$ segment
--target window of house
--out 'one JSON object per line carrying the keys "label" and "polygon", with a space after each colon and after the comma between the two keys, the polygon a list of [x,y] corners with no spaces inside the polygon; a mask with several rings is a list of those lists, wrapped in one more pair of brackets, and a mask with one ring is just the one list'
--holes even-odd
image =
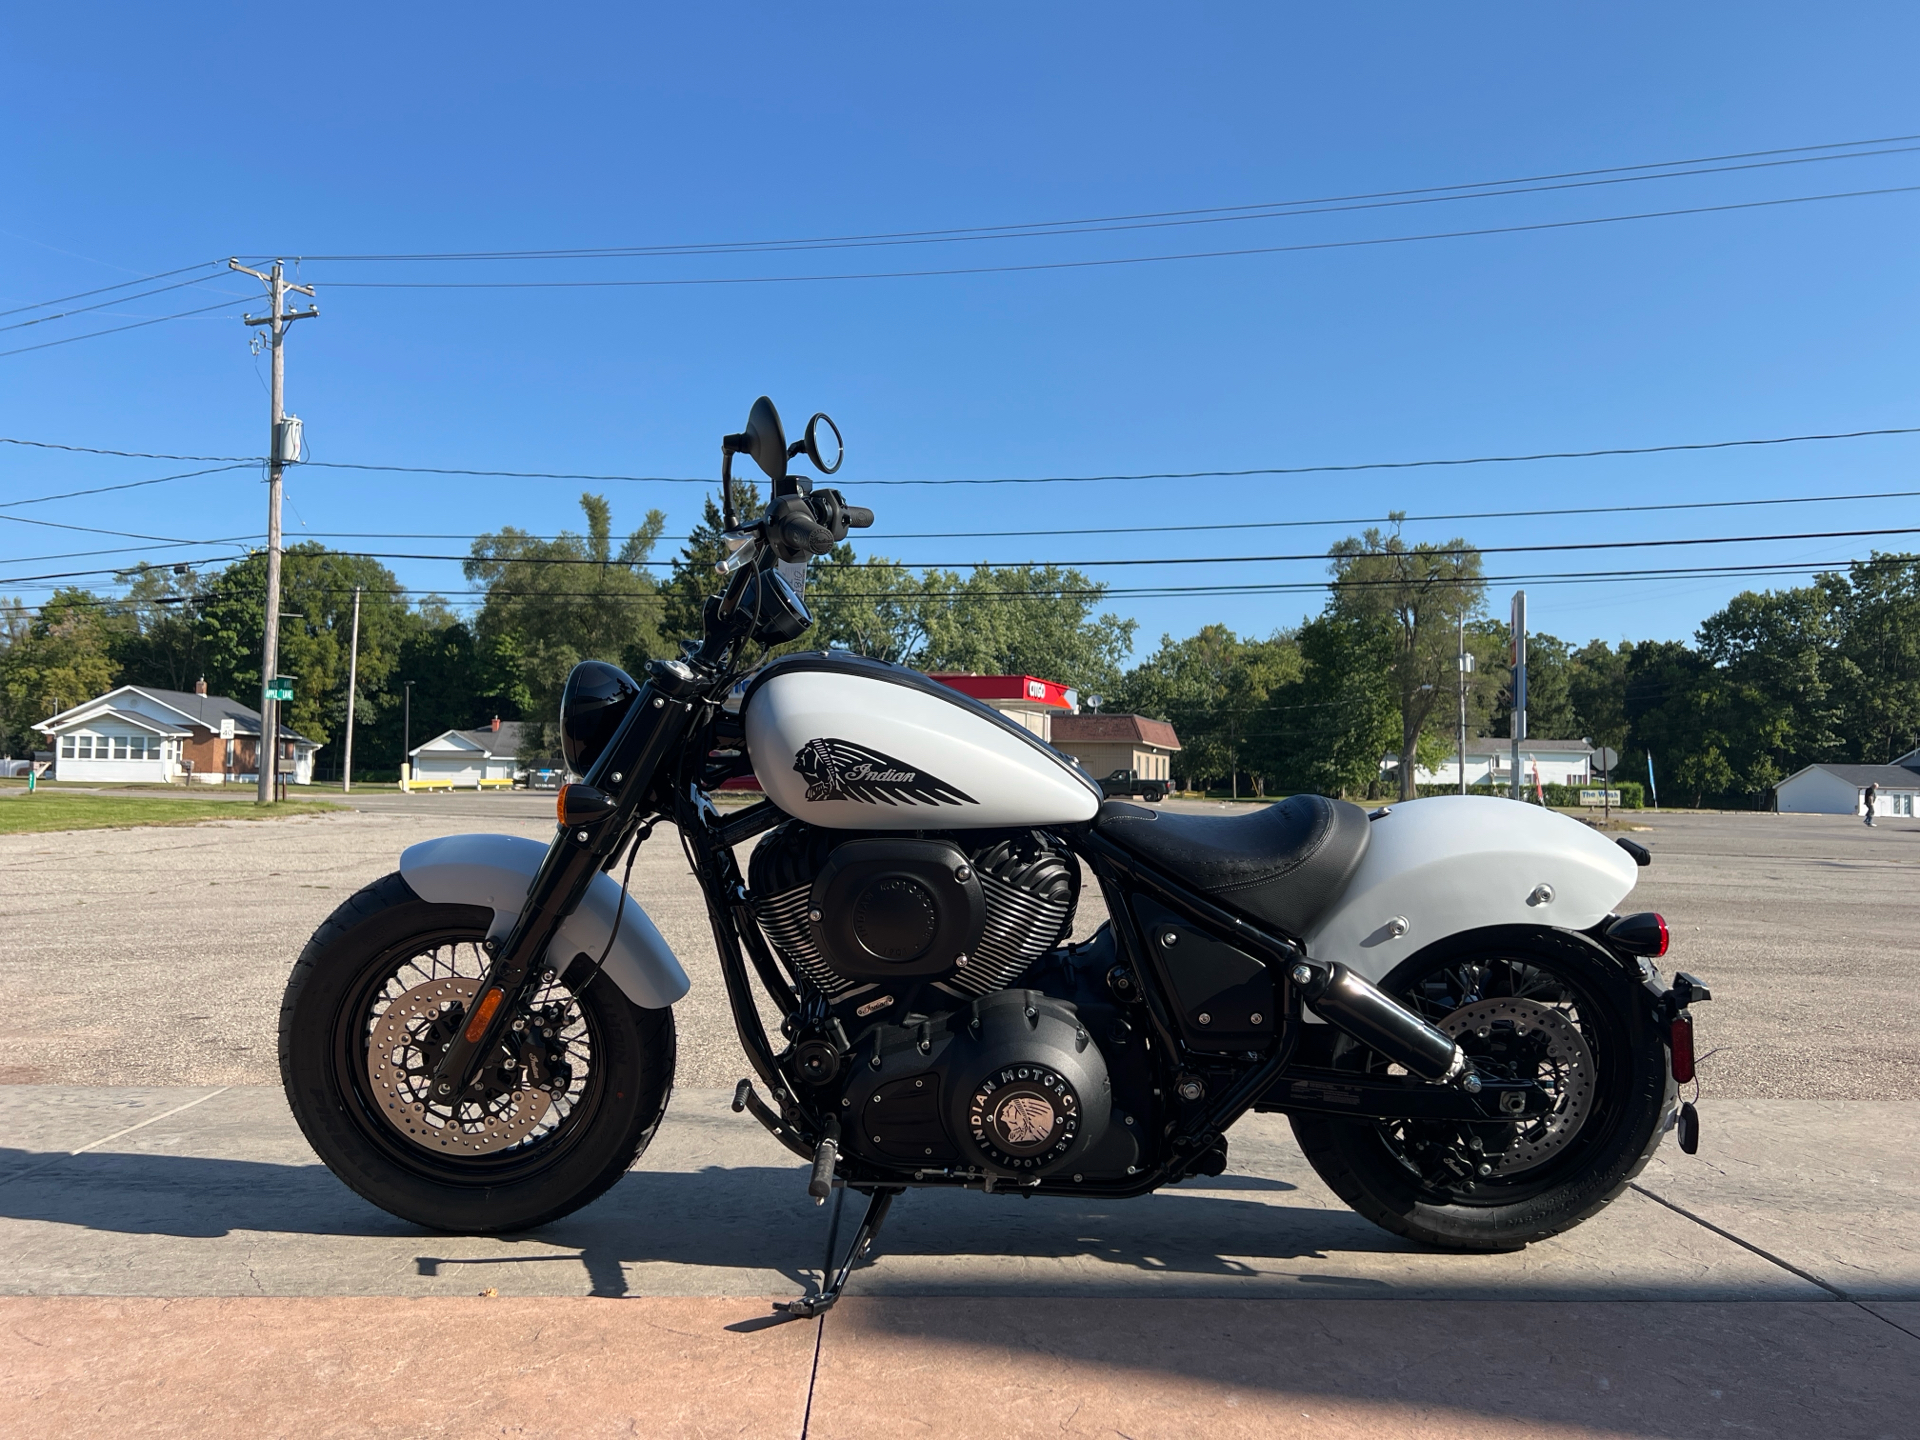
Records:
{"label": "window of house", "polygon": [[93,736],[83,734],[77,737],[78,750],[76,758],[86,760],[93,758]]}
{"label": "window of house", "polygon": [[145,760],[148,756],[148,742],[146,737],[136,736],[130,738],[129,745],[129,758],[135,760]]}
{"label": "window of house", "polygon": [[128,737],[122,735],[113,737],[113,759],[118,760],[124,760],[128,758]]}
{"label": "window of house", "polygon": [[75,738],[70,735],[62,738],[61,742],[60,757],[67,759],[75,758]]}

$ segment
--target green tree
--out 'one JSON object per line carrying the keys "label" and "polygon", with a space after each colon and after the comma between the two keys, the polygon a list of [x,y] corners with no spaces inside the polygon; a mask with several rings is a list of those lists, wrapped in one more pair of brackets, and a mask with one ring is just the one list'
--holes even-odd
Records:
{"label": "green tree", "polygon": [[1458,537],[1441,545],[1407,545],[1398,531],[1402,515],[1395,513],[1392,533],[1370,528],[1360,537],[1341,541],[1331,549],[1334,584],[1329,608],[1361,626],[1379,626],[1391,639],[1390,676],[1400,715],[1400,732],[1394,747],[1399,756],[1399,787],[1402,800],[1413,798],[1420,743],[1442,702],[1457,693],[1457,638],[1459,621],[1480,609],[1484,595],[1480,556]]}
{"label": "green tree", "polygon": [[0,723],[5,729],[5,750],[22,757],[46,742],[30,726],[107,691],[117,682],[112,650],[128,624],[100,597],[79,588],[57,590],[30,619],[9,621],[6,648],[0,651]]}
{"label": "green tree", "polygon": [[1272,688],[1263,717],[1266,736],[1263,746],[1275,785],[1284,790],[1315,792],[1340,797],[1378,795],[1381,784],[1381,757],[1401,739],[1401,710],[1393,677],[1394,641],[1390,632],[1370,618],[1350,615],[1331,605],[1321,615],[1301,626],[1295,637],[1300,663],[1299,678]]}
{"label": "green tree", "polygon": [[1176,763],[1184,780],[1203,785],[1216,779],[1237,790],[1239,774],[1249,772],[1255,793],[1264,793],[1275,755],[1266,707],[1273,690],[1299,681],[1303,670],[1298,647],[1291,635],[1276,635],[1265,640],[1243,639],[1217,623],[1180,642],[1164,634],[1157,652],[1129,673],[1111,698],[1117,707],[1170,722],[1183,745]]}
{"label": "green tree", "polygon": [[[664,641],[671,645],[702,640],[704,610],[706,599],[719,593],[726,583],[715,568],[730,552],[722,538],[723,514],[715,494],[704,498],[701,520],[691,530],[661,587],[661,616],[658,629]],[[756,483],[736,475],[731,482],[737,523],[748,523],[761,513],[761,498]]]}
{"label": "green tree", "polygon": [[1634,647],[1626,641],[1615,646],[1595,639],[1571,654],[1568,663],[1568,699],[1575,717],[1570,732],[1586,736],[1595,746],[1604,745],[1623,753],[1629,742],[1629,724],[1625,701],[1628,665]]}
{"label": "green tree", "polygon": [[1110,613],[1093,614],[1107,587],[1076,570],[1055,566],[980,566],[965,577],[940,569],[927,572],[923,581],[925,646],[914,663],[929,671],[1029,674],[1057,681],[1086,693],[1113,688],[1120,678],[1120,665],[1130,651],[1138,622]]}
{"label": "green tree", "polygon": [[128,590],[112,609],[129,623],[116,632],[112,648],[119,682],[186,692],[206,671],[198,619],[201,584],[199,576],[188,566],[155,566],[143,563],[115,577]]}
{"label": "green tree", "polygon": [[602,497],[585,493],[580,502],[589,527],[585,536],[569,531],[547,541],[510,527],[477,539],[463,569],[470,580],[486,586],[486,597],[474,627],[479,645],[504,664],[510,658],[517,671],[510,693],[524,697],[526,717],[550,724],[557,721],[559,699],[569,671],[583,659],[603,659],[635,671],[667,649],[660,630],[663,596],[647,565],[666,521],[662,511],[650,509],[642,526],[629,535],[617,555],[612,550],[610,508]]}
{"label": "green tree", "polygon": [[1774,786],[1807,763],[1841,756],[1840,717],[1829,678],[1835,667],[1835,628],[1828,594],[1816,586],[1762,594],[1744,592],[1703,623],[1697,634],[1701,656],[1717,668],[1718,728],[1726,733],[1734,788],[1758,806]]}
{"label": "green tree", "polygon": [[844,542],[810,567],[805,600],[815,620],[814,628],[786,649],[845,648],[856,654],[901,664],[915,664],[928,648],[926,584],[910,570],[876,555],[857,561],[853,547]]}
{"label": "green tree", "polygon": [[[421,621],[410,609],[392,572],[373,559],[333,551],[315,542],[303,542],[282,552],[279,673],[294,677],[294,700],[282,710],[285,725],[323,746],[322,765],[332,765],[344,723],[355,586],[361,590],[356,727],[377,723],[382,712],[400,701],[389,685],[403,640]],[[258,707],[261,686],[266,556],[257,552],[202,581],[199,596],[198,644],[210,691]]]}
{"label": "green tree", "polygon": [[1920,738],[1920,556],[1875,553],[1868,562],[1853,562],[1846,574],[1830,573],[1816,577],[1816,585],[1826,594],[1837,633],[1832,682],[1845,752],[1855,761],[1875,764],[1913,747]]}

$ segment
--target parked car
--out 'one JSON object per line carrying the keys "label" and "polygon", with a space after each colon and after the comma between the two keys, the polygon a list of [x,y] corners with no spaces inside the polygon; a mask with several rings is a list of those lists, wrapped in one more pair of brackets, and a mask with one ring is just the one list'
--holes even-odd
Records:
{"label": "parked car", "polygon": [[1132,769],[1118,769],[1099,782],[1103,793],[1108,798],[1136,798],[1158,804],[1171,790],[1171,781],[1162,779],[1142,779]]}

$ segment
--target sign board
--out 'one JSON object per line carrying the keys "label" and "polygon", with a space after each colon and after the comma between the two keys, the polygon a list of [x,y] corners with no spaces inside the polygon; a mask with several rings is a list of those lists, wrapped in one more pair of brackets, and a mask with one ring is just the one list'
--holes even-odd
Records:
{"label": "sign board", "polygon": [[293,698],[294,678],[289,676],[275,676],[266,690],[267,698],[277,701],[290,702]]}
{"label": "sign board", "polygon": [[235,738],[235,721],[230,716],[222,719],[220,723],[219,738],[223,741],[229,741]]}
{"label": "sign board", "polygon": [[1603,771],[1609,772],[1618,765],[1619,758],[1618,753],[1609,747],[1602,746],[1596,748],[1593,755],[1593,764]]}
{"label": "sign board", "polygon": [[1609,789],[1603,792],[1600,788],[1584,788],[1579,791],[1580,804],[1588,806],[1606,804],[1617,806],[1622,804],[1621,791],[1617,789]]}

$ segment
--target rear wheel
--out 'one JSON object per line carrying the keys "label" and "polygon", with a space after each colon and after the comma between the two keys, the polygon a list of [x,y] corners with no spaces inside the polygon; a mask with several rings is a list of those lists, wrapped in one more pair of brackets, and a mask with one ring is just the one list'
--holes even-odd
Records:
{"label": "rear wheel", "polygon": [[[1512,929],[1479,932],[1444,942],[1399,966],[1381,987],[1454,1038],[1483,1071],[1535,1080],[1548,1094],[1550,1110],[1529,1120],[1478,1124],[1364,1121],[1292,1116],[1296,1138],[1320,1177],[1352,1208],[1385,1229],[1431,1245],[1470,1250],[1511,1250],[1571,1228],[1601,1210],[1641,1171],[1658,1145],[1675,1094],[1666,1044],[1644,1002],[1642,986],[1588,942],[1561,932]],[[1336,1048],[1336,1066],[1385,1072],[1385,1060],[1344,1036]]]}
{"label": "rear wheel", "polygon": [[440,1230],[477,1233],[521,1230],[549,1222],[589,1202],[617,1182],[658,1129],[670,1091],[676,1050],[672,1012],[637,1008],[603,975],[577,993],[550,971],[538,982],[469,1090],[451,1104],[434,1101],[425,1088],[432,1067],[465,1018],[489,962],[482,945],[493,917],[490,909],[423,902],[396,873],[374,883],[346,901],[316,932],[293,969],[281,1010],[280,1052],[283,1082],[291,1108],[310,1144],[334,1173],[366,1199],[399,1217]]}

